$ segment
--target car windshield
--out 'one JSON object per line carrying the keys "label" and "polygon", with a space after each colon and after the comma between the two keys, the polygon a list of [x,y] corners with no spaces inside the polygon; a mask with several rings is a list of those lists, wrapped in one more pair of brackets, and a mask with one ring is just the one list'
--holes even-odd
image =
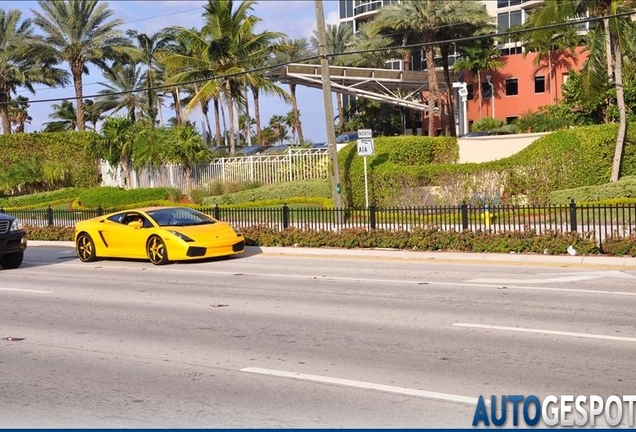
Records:
{"label": "car windshield", "polygon": [[160,226],[190,226],[197,225],[212,224],[216,222],[214,219],[205,214],[189,208],[164,208],[148,211],[147,214]]}

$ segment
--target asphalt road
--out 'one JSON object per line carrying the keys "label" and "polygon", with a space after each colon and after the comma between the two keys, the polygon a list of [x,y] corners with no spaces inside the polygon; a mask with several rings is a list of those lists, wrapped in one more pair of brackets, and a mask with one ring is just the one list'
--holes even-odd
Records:
{"label": "asphalt road", "polygon": [[156,267],[147,262],[110,260],[88,264],[79,262],[70,246],[29,247],[21,269],[0,272],[0,428],[168,427],[172,428],[297,427],[396,428],[471,427],[479,395],[617,395],[634,393],[636,272],[633,268],[559,263],[448,261],[384,254],[309,254],[280,250],[269,253],[250,252],[240,257]]}

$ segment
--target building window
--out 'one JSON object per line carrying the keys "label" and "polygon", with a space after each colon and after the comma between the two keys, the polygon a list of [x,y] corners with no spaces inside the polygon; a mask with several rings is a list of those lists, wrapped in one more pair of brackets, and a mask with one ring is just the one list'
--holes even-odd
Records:
{"label": "building window", "polygon": [[534,82],[535,88],[535,93],[545,93],[546,88],[545,77],[546,76],[535,76]]}
{"label": "building window", "polygon": [[[510,30],[518,27],[522,25],[522,10],[517,10],[513,11],[500,13],[497,15],[498,33],[504,33]],[[511,38],[509,37],[501,42],[508,43],[513,42]]]}
{"label": "building window", "polygon": [[506,119],[506,124],[510,125],[511,124],[515,123],[518,118],[518,116],[507,116]]}
{"label": "building window", "polygon": [[491,84],[490,84],[486,81],[481,83],[481,87],[482,99],[488,99],[492,97],[492,89]]}
{"label": "building window", "polygon": [[467,100],[473,100],[474,98],[474,88],[473,84],[467,84],[467,86],[466,88],[468,93],[467,94]]}
{"label": "building window", "polygon": [[518,95],[518,79],[515,78],[505,79],[505,86],[506,94],[507,96]]}

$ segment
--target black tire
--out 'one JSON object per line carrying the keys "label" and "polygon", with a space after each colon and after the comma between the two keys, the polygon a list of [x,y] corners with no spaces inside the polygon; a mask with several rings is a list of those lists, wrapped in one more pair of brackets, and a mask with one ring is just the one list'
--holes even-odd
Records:
{"label": "black tire", "polygon": [[80,233],[77,238],[76,243],[76,251],[79,259],[83,262],[92,262],[98,259],[96,254],[94,242],[89,234],[85,233]]}
{"label": "black tire", "polygon": [[23,260],[24,252],[20,250],[19,252],[15,252],[7,254],[0,256],[0,267],[7,269],[13,269],[18,268],[21,264]]}
{"label": "black tire", "polygon": [[163,265],[169,263],[167,249],[163,240],[159,237],[155,235],[150,237],[147,242],[146,249],[147,255],[151,263],[155,265]]}

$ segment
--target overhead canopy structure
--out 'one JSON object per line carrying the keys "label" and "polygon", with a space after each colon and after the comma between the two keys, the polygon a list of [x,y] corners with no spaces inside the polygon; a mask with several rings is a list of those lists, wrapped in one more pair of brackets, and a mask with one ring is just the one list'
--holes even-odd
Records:
{"label": "overhead canopy structure", "polygon": [[[428,92],[428,73],[421,71],[409,71],[386,69],[329,66],[330,83],[332,91],[352,95],[422,111],[428,111],[428,106],[422,92]],[[323,85],[321,66],[309,64],[291,64],[281,66],[265,74],[270,80],[285,83],[297,84],[321,89]],[[437,71],[440,94],[446,90],[442,71]]]}

